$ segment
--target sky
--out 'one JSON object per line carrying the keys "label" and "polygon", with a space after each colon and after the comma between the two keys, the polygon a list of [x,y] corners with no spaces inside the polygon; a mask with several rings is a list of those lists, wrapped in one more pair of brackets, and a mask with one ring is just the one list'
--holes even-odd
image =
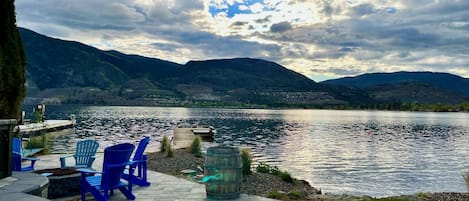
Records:
{"label": "sky", "polygon": [[316,81],[376,72],[419,71],[447,72],[469,78],[469,0],[78,0],[16,0],[17,25],[51,37],[77,41],[105,50],[113,49],[129,54],[134,54],[161,59],[183,64],[191,60],[201,60],[246,57],[263,59],[273,61],[302,74]]}

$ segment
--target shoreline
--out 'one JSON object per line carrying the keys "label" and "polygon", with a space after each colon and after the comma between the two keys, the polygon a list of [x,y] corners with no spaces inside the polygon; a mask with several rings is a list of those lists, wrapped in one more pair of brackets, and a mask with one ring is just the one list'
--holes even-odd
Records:
{"label": "shoreline", "polygon": [[[273,197],[268,193],[276,191],[287,195],[291,192],[298,192],[303,198],[298,200],[313,201],[380,201],[388,201],[469,201],[469,192],[419,192],[409,195],[400,195],[380,197],[363,196],[359,196],[347,194],[340,194],[324,193],[319,189],[314,187],[306,181],[295,179],[295,184],[291,184],[283,181],[278,177],[270,174],[253,172],[253,175],[249,176],[241,184],[241,192],[248,194],[277,199],[282,198],[282,195],[276,195],[280,197]],[[161,152],[148,153],[148,169],[166,174],[175,176],[196,182],[188,177],[182,175],[181,170],[196,170],[198,166],[203,167],[204,161],[204,157],[196,157],[189,153],[187,149],[174,150],[174,157],[168,158]],[[284,197],[280,200],[291,200],[293,199]]]}
{"label": "shoreline", "polygon": [[[325,106],[317,107],[312,106],[312,107],[295,106],[287,107],[274,107],[270,106],[254,107],[227,106],[222,106],[210,105],[206,106],[194,105],[156,105],[150,104],[146,105],[138,104],[68,104],[66,103],[62,104],[58,104],[48,103],[47,106],[69,106],[92,107],[151,107],[174,108],[184,108],[217,109],[243,109],[276,110],[326,110],[349,111],[366,111],[389,112],[420,112],[451,113],[469,113],[469,111],[464,111],[448,110],[450,111],[442,110],[433,110],[429,109],[415,110],[403,110],[381,109],[372,109],[374,108],[361,109],[357,107],[329,107]],[[35,105],[33,104],[25,104],[21,107]],[[458,106],[456,105],[449,105],[452,106]]]}

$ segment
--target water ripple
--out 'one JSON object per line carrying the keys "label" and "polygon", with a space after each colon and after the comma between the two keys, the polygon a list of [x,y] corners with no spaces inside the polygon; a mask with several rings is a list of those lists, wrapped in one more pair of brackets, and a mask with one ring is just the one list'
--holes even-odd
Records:
{"label": "water ripple", "polygon": [[144,107],[100,107],[50,106],[47,111],[49,119],[60,119],[74,113],[78,122],[72,134],[57,136],[52,152],[61,152],[73,150],[76,141],[83,139],[95,139],[99,141],[101,150],[110,145],[122,142],[136,142],[143,136],[151,136],[153,140],[148,148],[156,150],[163,135],[170,135],[172,129],[181,124],[211,125],[217,129],[214,142],[228,145],[250,147],[256,163],[265,162],[289,171],[294,176],[307,181],[326,192],[378,196],[415,193],[421,191],[439,192],[444,191],[452,191],[463,192],[467,191],[461,173],[469,170],[469,134],[469,113],[426,113],[361,111],[305,110],[265,110],[174,108]]}

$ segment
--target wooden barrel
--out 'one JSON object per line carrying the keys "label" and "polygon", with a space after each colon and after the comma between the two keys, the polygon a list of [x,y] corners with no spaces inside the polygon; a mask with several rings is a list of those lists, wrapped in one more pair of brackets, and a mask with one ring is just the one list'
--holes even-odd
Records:
{"label": "wooden barrel", "polygon": [[206,193],[208,198],[220,200],[235,199],[239,197],[240,193],[240,188],[242,177],[242,166],[239,149],[232,147],[217,146],[208,148],[206,157],[205,164],[204,176],[209,178],[206,184]]}

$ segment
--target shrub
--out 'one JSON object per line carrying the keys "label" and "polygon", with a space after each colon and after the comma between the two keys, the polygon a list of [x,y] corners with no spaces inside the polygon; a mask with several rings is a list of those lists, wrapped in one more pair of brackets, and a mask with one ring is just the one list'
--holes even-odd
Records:
{"label": "shrub", "polygon": [[38,136],[30,137],[26,147],[27,148],[31,149],[36,148],[45,148],[45,142],[46,138],[44,134],[40,135],[42,136]]}
{"label": "shrub", "polygon": [[412,200],[400,198],[364,198],[366,199],[361,199],[361,201],[410,201]]}
{"label": "shrub", "polygon": [[265,163],[261,162],[256,168],[256,172],[263,173],[268,173],[279,177],[284,181],[292,183],[294,182],[294,180],[289,173],[285,171],[281,171],[277,166],[273,166],[273,167]]}
{"label": "shrub", "polygon": [[288,200],[288,196],[283,192],[275,191],[271,191],[273,192],[269,192],[266,197],[269,198],[280,200]]}
{"label": "shrub", "polygon": [[201,140],[200,136],[196,136],[193,140],[190,146],[190,153],[194,154],[195,156],[200,157],[202,154],[202,149]]}
{"label": "shrub", "polygon": [[174,153],[174,151],[171,144],[172,143],[168,143],[166,149],[166,157],[173,157]]}
{"label": "shrub", "polygon": [[[0,20],[0,78],[0,118],[9,118],[16,119],[19,115],[21,106],[25,93],[25,72],[26,58],[20,34],[16,25],[15,6],[13,0],[3,0],[0,4],[0,11],[1,15]],[[2,157],[1,160],[7,160],[9,157]]]}
{"label": "shrub", "polygon": [[291,191],[288,193],[288,197],[293,200],[299,200],[301,197],[301,193],[298,191]]}
{"label": "shrub", "polygon": [[50,144],[46,142],[50,141],[48,139],[50,138],[49,134],[44,133],[40,133],[42,134],[38,136],[33,136],[29,138],[29,140],[26,144],[25,148],[27,149],[42,148],[42,153],[45,154],[49,153],[50,149]]}
{"label": "shrub", "polygon": [[270,172],[272,175],[281,176],[282,172],[277,166],[274,166],[270,168]]}
{"label": "shrub", "polygon": [[170,145],[169,140],[167,136],[163,136],[163,138],[160,142],[160,152],[164,153],[165,151],[166,153],[167,149],[168,145]]}
{"label": "shrub", "polygon": [[416,195],[418,198],[423,199],[425,197],[425,193],[423,192],[417,192]]}
{"label": "shrub", "polygon": [[241,150],[241,155],[242,167],[242,171],[243,175],[247,175],[251,174],[251,169],[252,157],[248,148],[245,148]]}
{"label": "shrub", "polygon": [[261,162],[256,168],[256,172],[263,173],[270,173],[270,166],[268,164]]}
{"label": "shrub", "polygon": [[279,176],[282,180],[287,182],[292,183],[294,182],[294,180],[289,173],[285,171],[286,172],[280,172],[280,174],[276,176]]}

